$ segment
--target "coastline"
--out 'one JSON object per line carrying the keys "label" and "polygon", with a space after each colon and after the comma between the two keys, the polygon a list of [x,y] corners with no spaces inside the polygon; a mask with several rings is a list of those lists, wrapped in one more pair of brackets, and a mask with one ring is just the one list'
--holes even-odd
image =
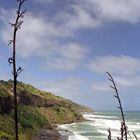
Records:
{"label": "coastline", "polygon": [[61,134],[57,128],[57,126],[52,127],[54,128],[47,128],[45,127],[39,130],[36,135],[32,136],[31,140],[68,140],[68,136],[64,135]]}
{"label": "coastline", "polygon": [[82,122],[86,122],[87,120],[83,117],[84,118],[79,121],[75,121],[75,122],[73,121],[68,123],[60,124],[51,124],[52,127],[47,128],[49,127],[47,126],[46,126],[40,129],[39,130],[36,134],[32,136],[31,140],[68,140],[70,135],[72,135],[74,134],[70,131],[66,129],[61,127],[62,125],[73,124]]}
{"label": "coastline", "polygon": [[[118,138],[120,135],[120,129],[121,123],[120,116],[120,112],[112,111],[108,111],[110,112],[92,112],[83,114],[83,115],[87,121],[80,123],[75,123],[60,125],[58,125],[58,131],[63,135],[67,135],[69,140],[84,140],[95,139],[105,140],[108,136],[107,128],[110,128],[111,130],[112,136],[112,140],[115,140],[117,136]],[[126,123],[128,127],[129,132],[128,139],[135,139],[135,138],[132,132],[134,131],[139,140],[140,136],[140,112],[126,112]]]}

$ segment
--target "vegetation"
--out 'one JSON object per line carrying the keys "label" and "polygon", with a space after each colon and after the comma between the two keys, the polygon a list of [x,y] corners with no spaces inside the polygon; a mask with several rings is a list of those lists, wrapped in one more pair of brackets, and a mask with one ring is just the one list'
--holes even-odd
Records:
{"label": "vegetation", "polygon": [[[39,90],[31,85],[23,83],[24,82],[17,82],[17,99],[19,106],[18,105],[19,135],[19,139],[22,140],[30,140],[30,137],[36,133],[39,129],[45,126],[45,128],[52,129],[52,124],[58,124],[76,122],[80,121],[84,121],[84,118],[80,115],[79,111],[87,111],[87,110],[91,111],[90,109],[72,102],[73,101],[67,100],[63,99],[65,98],[60,97],[48,92],[42,91]],[[14,98],[12,90],[13,84],[13,80],[8,80],[10,81],[0,81],[0,140],[14,140],[14,101],[13,103]]]}

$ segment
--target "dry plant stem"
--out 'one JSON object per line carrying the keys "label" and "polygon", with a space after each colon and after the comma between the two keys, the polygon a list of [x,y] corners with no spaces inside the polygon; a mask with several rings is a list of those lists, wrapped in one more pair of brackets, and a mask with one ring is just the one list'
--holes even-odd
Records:
{"label": "dry plant stem", "polygon": [[13,35],[13,40],[10,40],[8,45],[11,45],[12,44],[13,49],[13,53],[12,58],[11,56],[8,60],[9,64],[12,64],[13,66],[13,70],[12,74],[13,72],[14,86],[13,90],[14,96],[14,105],[15,119],[14,117],[15,121],[15,139],[18,140],[19,140],[18,133],[18,114],[17,110],[18,106],[17,101],[17,78],[19,74],[24,70],[20,67],[17,69],[16,66],[16,39],[17,31],[20,29],[23,22],[21,19],[23,18],[26,11],[27,10],[22,11],[21,9],[22,5],[26,0],[17,0],[18,6],[17,12],[16,14],[16,18],[14,23],[10,23],[13,28],[14,28]]}
{"label": "dry plant stem", "polygon": [[[117,98],[119,105],[118,107],[120,110],[122,118],[121,131],[121,140],[123,140],[124,135],[125,136],[125,140],[127,140],[127,129],[125,121],[125,117],[124,116],[126,115],[124,115],[122,106],[121,101],[120,99],[118,90],[115,82],[112,76],[109,72],[107,72],[108,76],[108,79],[112,82],[113,86],[110,87],[114,90],[115,90],[116,95],[113,96],[116,98]],[[124,130],[124,134],[123,132]]]}
{"label": "dry plant stem", "polygon": [[107,130],[109,134],[108,135],[108,140],[111,140],[111,132],[110,128],[108,129]]}
{"label": "dry plant stem", "polygon": [[133,134],[136,140],[138,140],[138,139],[135,133],[132,131]]}

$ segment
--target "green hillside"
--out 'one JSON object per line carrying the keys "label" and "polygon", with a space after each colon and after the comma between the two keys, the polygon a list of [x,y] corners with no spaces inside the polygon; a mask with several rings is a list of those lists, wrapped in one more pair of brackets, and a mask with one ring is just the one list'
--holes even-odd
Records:
{"label": "green hillside", "polygon": [[[76,104],[69,100],[65,100],[64,98],[56,96],[51,93],[43,91],[41,91],[31,85],[20,82],[17,83],[18,101],[18,109],[20,136],[20,140],[29,140],[31,136],[35,134],[39,129],[45,126],[45,127],[49,129],[53,129],[51,124],[60,124],[76,122],[80,121],[84,121],[84,119],[80,113],[82,111],[90,111],[92,110],[84,106]],[[13,93],[12,94],[13,85],[13,81],[9,80],[10,81],[0,81],[0,140],[12,140],[14,139],[13,134],[14,136],[14,119],[13,121],[14,116]]]}

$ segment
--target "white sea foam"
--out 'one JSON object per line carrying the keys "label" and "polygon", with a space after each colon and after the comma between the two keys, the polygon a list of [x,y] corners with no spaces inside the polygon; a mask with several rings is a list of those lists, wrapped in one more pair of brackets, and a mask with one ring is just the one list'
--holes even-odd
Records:
{"label": "white sea foam", "polygon": [[68,137],[70,138],[67,140],[90,140],[86,137],[76,133],[75,131],[74,134]]}
{"label": "white sea foam", "polygon": [[128,125],[128,127],[129,131],[133,131],[140,130],[140,126],[138,125]]}
{"label": "white sea foam", "polygon": [[104,125],[105,123],[106,128],[110,128],[119,130],[120,128],[120,121],[116,120],[103,120]]}
{"label": "white sea foam", "polygon": [[83,117],[88,120],[94,120],[96,118],[111,119],[117,119],[117,117],[113,116],[109,116],[97,115],[87,114],[83,114]]}
{"label": "white sea foam", "polygon": [[68,125],[66,124],[62,125],[58,125],[58,129],[64,129],[64,130],[68,129]]}
{"label": "white sea foam", "polygon": [[[114,114],[113,116],[106,115],[108,116],[103,115],[99,115],[99,113],[92,114],[84,113],[84,117],[90,121],[88,121],[83,123],[77,124],[77,123],[62,125],[60,127],[61,129],[65,129],[64,130],[64,133],[62,134],[69,136],[69,140],[87,140],[98,139],[103,140],[107,138],[108,134],[107,129],[110,128],[111,130],[112,136],[112,140],[115,140],[116,138],[116,137],[120,136],[120,132],[121,122],[117,116],[115,118]],[[140,122],[137,122],[133,120],[130,120],[126,122],[129,131],[134,131],[139,139],[140,136],[140,132],[139,134],[140,128]],[[129,140],[129,136],[128,135],[128,140]],[[131,134],[132,136],[133,138],[133,134]],[[65,130],[69,130],[67,131],[65,131]]]}
{"label": "white sea foam", "polygon": [[120,130],[120,126],[121,122],[119,120],[115,120],[101,119],[94,119],[94,122],[90,123],[91,126],[95,126],[95,127],[107,129],[110,128],[118,130]]}
{"label": "white sea foam", "polygon": [[58,125],[58,128],[62,129],[66,129],[65,130],[72,128],[69,126],[75,127],[76,125],[76,123],[70,123],[72,124],[68,124]]}

